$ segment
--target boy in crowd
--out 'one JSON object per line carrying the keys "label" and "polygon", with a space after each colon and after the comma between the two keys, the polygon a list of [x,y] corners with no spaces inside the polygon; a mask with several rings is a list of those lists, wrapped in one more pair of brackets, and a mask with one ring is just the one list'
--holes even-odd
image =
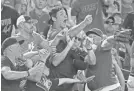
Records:
{"label": "boy in crowd", "polygon": [[[80,58],[82,53],[79,52],[81,51],[76,49],[80,49],[77,47],[80,46],[80,41],[76,40],[78,39],[76,36],[75,42],[73,47],[68,46],[68,41],[71,38],[75,37],[78,33],[82,31],[82,30],[86,25],[91,23],[92,21],[92,19],[90,15],[87,16],[84,21],[83,21],[79,24],[69,29],[69,30],[63,28],[66,28],[66,20],[68,19],[67,12],[65,8],[60,7],[58,8],[52,9],[52,11],[50,13],[51,18],[50,22],[52,26],[51,30],[49,32],[48,39],[51,40],[55,39],[55,37],[57,37],[59,38],[57,43],[51,43],[53,44],[51,45],[56,47],[56,53],[54,53],[49,61],[50,73],[50,78],[65,78],[63,77],[73,78],[74,75],[76,75],[78,70],[85,70],[88,64],[87,62],[84,62],[85,55],[83,54],[84,55],[82,59]],[[72,91],[73,84],[70,85],[63,85],[59,87],[56,91]],[[93,51],[89,49],[87,53],[88,54],[93,54],[89,56],[92,58],[95,57]],[[92,60],[91,63],[91,65],[93,65],[95,64],[95,60]],[[86,55],[88,59],[88,57],[89,55]]]}

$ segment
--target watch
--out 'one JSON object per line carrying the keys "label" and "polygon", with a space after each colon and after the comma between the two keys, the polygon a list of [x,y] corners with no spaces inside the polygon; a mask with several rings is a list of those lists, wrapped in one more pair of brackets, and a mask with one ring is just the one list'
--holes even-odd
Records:
{"label": "watch", "polygon": [[92,50],[92,47],[91,46],[86,49],[88,50]]}

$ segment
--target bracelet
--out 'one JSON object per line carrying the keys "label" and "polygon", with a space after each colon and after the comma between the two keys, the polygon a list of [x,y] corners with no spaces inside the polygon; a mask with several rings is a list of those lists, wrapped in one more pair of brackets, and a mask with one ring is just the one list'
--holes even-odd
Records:
{"label": "bracelet", "polygon": [[26,77],[30,76],[30,74],[29,69],[27,72],[28,76]]}

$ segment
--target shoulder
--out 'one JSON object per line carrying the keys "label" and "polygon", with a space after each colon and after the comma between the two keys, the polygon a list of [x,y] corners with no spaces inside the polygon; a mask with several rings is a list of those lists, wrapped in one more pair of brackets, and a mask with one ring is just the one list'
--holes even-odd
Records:
{"label": "shoulder", "polygon": [[10,60],[6,57],[4,56],[2,56],[1,59],[1,67],[8,66],[12,65],[11,64]]}
{"label": "shoulder", "polygon": [[8,5],[4,5],[4,8],[10,11],[11,12],[16,13],[18,12],[14,9],[16,8],[12,8],[14,7]]}

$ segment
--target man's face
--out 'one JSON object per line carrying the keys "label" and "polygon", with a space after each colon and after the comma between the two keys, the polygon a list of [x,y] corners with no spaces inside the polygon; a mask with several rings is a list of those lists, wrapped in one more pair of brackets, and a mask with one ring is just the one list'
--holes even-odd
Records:
{"label": "man's face", "polygon": [[61,28],[65,28],[66,27],[67,15],[64,9],[63,9],[57,12],[57,14],[56,18],[58,18],[56,20],[58,24],[59,24]]}
{"label": "man's face", "polygon": [[102,39],[101,37],[95,34],[90,34],[89,37],[93,39],[93,44],[98,45],[101,43]]}
{"label": "man's face", "polygon": [[47,0],[35,0],[35,4],[36,8],[41,9],[45,8],[47,3]]}

